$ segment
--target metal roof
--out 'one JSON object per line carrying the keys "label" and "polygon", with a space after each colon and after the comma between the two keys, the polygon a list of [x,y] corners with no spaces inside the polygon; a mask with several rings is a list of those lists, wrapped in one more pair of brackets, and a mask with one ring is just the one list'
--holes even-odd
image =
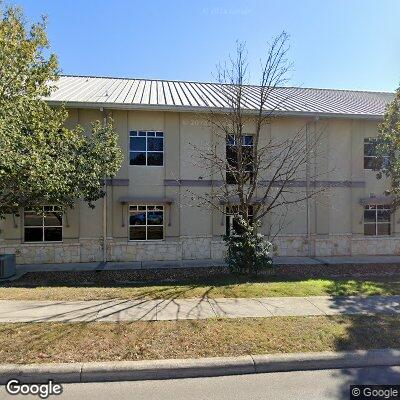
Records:
{"label": "metal roof", "polygon": [[[229,109],[229,92],[233,86],[214,83],[137,79],[84,76],[69,76],[63,75],[55,84],[56,89],[47,100],[52,104],[64,103],[68,107],[93,107],[181,111],[200,111]],[[264,109],[269,110],[274,110],[279,113],[291,115],[308,115],[379,118],[383,115],[386,104],[394,98],[394,93],[291,87],[279,87],[272,90]],[[258,98],[260,91],[259,86],[248,85],[244,86],[243,108],[249,111],[257,110]]]}

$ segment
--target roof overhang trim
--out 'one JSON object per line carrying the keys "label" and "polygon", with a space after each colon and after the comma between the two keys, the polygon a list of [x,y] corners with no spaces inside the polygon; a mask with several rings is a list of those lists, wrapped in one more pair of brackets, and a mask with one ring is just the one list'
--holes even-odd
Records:
{"label": "roof overhang trim", "polygon": [[121,204],[127,204],[129,203],[137,205],[155,205],[164,204],[171,205],[174,201],[173,199],[169,198],[140,197],[140,198],[133,196],[124,196],[118,199]]}
{"label": "roof overhang trim", "polygon": [[[49,100],[46,102],[52,106],[62,106],[72,108],[78,108],[118,110],[131,110],[154,111],[182,112],[203,113],[212,112],[221,114],[231,111],[229,108],[221,108],[181,106],[177,105],[172,106],[164,105],[132,104],[118,103],[96,102],[78,102],[74,101],[68,102]],[[329,118],[367,119],[374,120],[381,120],[384,116],[380,114],[358,114],[315,112],[287,111],[273,111],[272,116],[308,117]],[[257,115],[258,110],[242,110],[247,114],[251,115],[252,114]],[[271,113],[271,111],[266,110],[266,114]]]}
{"label": "roof overhang trim", "polygon": [[368,205],[390,205],[393,203],[394,197],[390,195],[384,195],[380,196],[373,196],[366,198],[364,198],[360,199],[360,204],[365,206]]}
{"label": "roof overhang trim", "polygon": [[[240,203],[240,202],[239,198],[233,197],[232,198],[222,199],[219,200],[219,204],[222,205],[239,205]],[[267,199],[259,198],[255,198],[250,201],[250,204],[263,204],[267,203]]]}

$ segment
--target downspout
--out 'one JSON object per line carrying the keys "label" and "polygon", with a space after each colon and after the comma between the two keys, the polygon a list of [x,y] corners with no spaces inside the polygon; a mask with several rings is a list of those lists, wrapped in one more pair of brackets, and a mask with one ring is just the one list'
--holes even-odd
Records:
{"label": "downspout", "polygon": [[[106,263],[107,261],[107,177],[105,174],[104,179],[104,191],[105,193],[103,199],[103,262]],[[103,128],[105,128],[107,124],[107,117],[105,112],[103,108],[101,108],[101,111],[103,111]]]}
{"label": "downspout", "polygon": [[309,141],[308,122],[306,125],[306,218],[307,240],[307,252],[309,257],[313,256],[312,255],[311,234],[311,223],[310,219],[311,215],[310,210],[310,181],[309,148]]}
{"label": "downspout", "polygon": [[[314,237],[312,252],[312,256],[316,257],[316,248],[317,228],[317,220],[315,215],[314,214],[315,239]],[[314,140],[317,136],[317,123],[319,120],[319,116],[316,116],[314,119],[313,128],[314,136]],[[318,166],[317,164],[316,153],[314,153],[314,177],[318,176],[317,175],[317,170]],[[314,203],[316,207],[316,202],[314,199]]]}

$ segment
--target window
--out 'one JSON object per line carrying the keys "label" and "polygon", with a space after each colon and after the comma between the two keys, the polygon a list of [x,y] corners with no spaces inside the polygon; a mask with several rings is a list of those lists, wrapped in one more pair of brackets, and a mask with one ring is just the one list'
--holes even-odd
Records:
{"label": "window", "polygon": [[367,205],[364,209],[364,235],[390,235],[390,217],[391,213],[390,206],[386,205]]}
{"label": "window", "polygon": [[159,240],[163,239],[164,206],[129,205],[129,239],[134,241],[147,240]]}
{"label": "window", "polygon": [[[226,157],[229,168],[227,168],[226,176],[226,180],[228,184],[233,184],[237,183],[235,175],[235,171],[237,170],[238,166],[237,148],[236,139],[234,135],[229,135],[227,139],[226,148]],[[252,179],[253,167],[253,135],[242,135],[242,161],[245,170],[248,174],[248,179]]]}
{"label": "window", "polygon": [[57,206],[44,206],[42,215],[30,210],[24,211],[24,242],[58,242],[62,241],[62,233],[63,229],[62,224],[62,208]]}
{"label": "window", "polygon": [[382,160],[381,159],[382,163],[381,165],[374,165],[377,158],[377,153],[376,149],[378,142],[378,138],[368,138],[364,139],[364,169],[371,170],[375,168],[373,167],[378,167],[380,166],[386,169],[389,165],[389,156],[387,155],[383,155]]}
{"label": "window", "polygon": [[377,138],[365,138],[364,141],[364,169],[373,169],[374,167],[374,163],[376,159],[376,152]]}
{"label": "window", "polygon": [[163,166],[164,136],[163,132],[155,131],[130,131],[130,165],[155,166]]}
{"label": "window", "polygon": [[[238,210],[238,206],[231,206],[226,208],[226,235],[228,236],[237,234],[238,235],[242,234],[241,233],[241,228],[239,222]],[[252,223],[253,219],[253,207],[249,205],[248,210],[248,218],[250,223]]]}

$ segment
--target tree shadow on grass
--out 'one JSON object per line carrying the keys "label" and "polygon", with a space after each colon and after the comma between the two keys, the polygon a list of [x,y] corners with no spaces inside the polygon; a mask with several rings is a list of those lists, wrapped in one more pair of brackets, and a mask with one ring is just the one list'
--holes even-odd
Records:
{"label": "tree shadow on grass", "polygon": [[[15,299],[48,299],[56,300],[63,299],[73,300],[78,299],[86,300],[105,299],[127,299],[131,300],[140,299],[159,299],[168,300],[180,298],[187,298],[226,297],[221,291],[225,291],[232,297],[249,297],[246,293],[239,292],[239,296],[235,292],[234,288],[239,285],[243,285],[255,283],[271,282],[271,280],[264,277],[251,277],[236,275],[221,274],[208,277],[190,277],[174,279],[163,279],[163,277],[142,281],[135,279],[126,279],[122,280],[121,276],[109,275],[105,272],[80,273],[72,272],[59,272],[47,277],[45,273],[30,273],[17,280],[1,283],[0,288],[31,289],[38,289],[38,291],[26,292],[15,292]],[[93,290],[85,293],[81,291],[71,292],[69,298],[67,288],[82,289],[87,288]],[[7,292],[3,292],[3,299],[7,299]],[[42,295],[40,289],[48,289]]]}
{"label": "tree shadow on grass", "polygon": [[[110,321],[114,322],[133,321],[156,321],[160,313],[168,307],[169,312],[165,319],[174,320],[190,318],[197,319],[209,317],[209,311],[211,307],[208,301],[208,296],[211,289],[206,287],[201,296],[193,299],[189,302],[183,298],[185,293],[193,290],[196,286],[183,286],[172,289],[168,287],[152,288],[140,292],[140,294],[127,299],[92,300],[74,301],[63,301],[45,302],[39,301],[25,302],[15,310],[1,312],[1,317],[5,319],[10,314],[10,319],[14,316],[17,320],[20,314],[23,319],[28,313],[29,322],[52,322],[56,321],[67,322],[89,322],[100,321],[105,322]],[[43,314],[42,316],[34,317],[38,314]],[[203,316],[203,310],[207,311]]]}
{"label": "tree shadow on grass", "polygon": [[[341,382],[338,393],[333,394],[332,398],[346,399],[350,398],[350,385],[365,384],[373,385],[400,384],[400,367],[384,366],[382,360],[377,360],[375,349],[385,349],[389,355],[394,355],[392,349],[400,349],[400,296],[339,297],[344,293],[351,294],[355,291],[361,294],[365,289],[365,294],[371,294],[370,288],[366,288],[365,281],[349,283],[343,287],[341,282],[333,282],[330,290],[334,298],[328,307],[334,312],[344,312],[351,315],[343,315],[335,318],[344,326],[344,334],[339,336],[335,341],[335,351],[347,351],[360,350],[364,351],[360,356],[362,364],[371,363],[375,366],[360,368],[351,368],[337,369],[332,372],[333,377]],[[387,294],[391,294],[386,284],[382,289]],[[379,288],[380,282],[375,282],[375,289]],[[400,358],[396,364],[400,366]]]}
{"label": "tree shadow on grass", "polygon": [[[204,271],[197,277],[197,271],[203,268],[198,268],[192,272],[179,274],[175,271],[171,275],[169,270],[158,270],[140,271],[146,274],[142,276],[134,270],[109,270],[87,271],[57,271],[29,272],[13,281],[0,282],[0,287],[28,288],[49,287],[82,287],[105,288],[137,288],[153,286],[154,294],[156,294],[155,287],[161,287],[160,292],[164,293],[165,286],[184,286],[201,287],[205,286],[214,288],[223,287],[231,288],[235,285],[257,283],[290,283],[314,281],[319,278],[284,278],[274,275],[262,275],[254,276],[230,274],[226,272],[212,271],[209,275]],[[324,289],[328,295],[337,296],[387,294],[395,294],[400,293],[400,277],[370,276],[372,277],[358,277],[353,279],[336,277],[325,279]]]}
{"label": "tree shadow on grass", "polygon": [[[175,282],[153,282],[139,283],[134,281],[121,283],[111,279],[106,285],[102,276],[88,286],[84,279],[79,280],[75,283],[70,282],[66,285],[62,278],[58,279],[52,278],[47,280],[42,274],[35,278],[35,274],[30,274],[33,276],[18,281],[10,282],[7,287],[27,288],[46,287],[84,287],[107,288],[140,288],[140,290],[127,298],[125,293],[124,299],[117,299],[118,293],[113,298],[102,300],[63,301],[45,302],[35,301],[23,303],[23,308],[19,307],[17,313],[3,311],[0,315],[4,320],[18,317],[18,313],[23,317],[28,315],[29,322],[50,322],[57,321],[78,323],[100,321],[104,322],[111,321],[115,322],[132,321],[176,320],[185,319],[201,319],[225,316],[223,311],[217,302],[210,302],[209,299],[214,289],[221,286],[234,285],[251,281],[259,282],[263,279],[238,276],[220,276],[209,278],[179,280]],[[189,300],[185,298],[196,289],[196,297]],[[61,336],[68,334],[68,328],[64,332],[60,332]]]}
{"label": "tree shadow on grass", "polygon": [[[76,302],[82,304],[69,310],[58,312],[57,307],[67,304],[61,300],[53,305],[36,303],[31,306],[27,305],[21,311],[34,313],[38,309],[46,307],[47,315],[39,318],[32,317],[28,323],[18,323],[12,326],[0,324],[0,331],[14,333],[14,326],[19,330],[30,330],[29,343],[24,344],[23,354],[29,353],[33,343],[37,344],[45,350],[49,348],[56,348],[64,339],[87,333],[87,329],[91,323],[102,322],[110,322],[117,330],[122,328],[121,323],[132,323],[144,321],[156,321],[158,315],[168,308],[167,320],[176,320],[190,318],[194,320],[208,317],[212,308],[207,299],[208,290],[204,291],[203,296],[196,299],[189,304],[180,298],[186,290],[191,290],[192,286],[172,293],[166,298],[169,289],[165,289],[162,298],[157,300],[146,300],[141,297],[123,300],[87,301]],[[55,327],[61,323],[63,328],[34,329],[42,323],[51,323]],[[134,324],[134,330],[140,329],[146,331],[148,325]],[[150,290],[143,294],[150,297],[155,294]],[[47,362],[52,361],[45,357],[39,362]],[[26,359],[22,358],[21,363],[26,363]],[[157,293],[163,292],[162,288],[158,289]],[[53,313],[53,307],[57,308]],[[216,316],[214,311],[212,316]]]}
{"label": "tree shadow on grass", "polygon": [[196,277],[196,272],[191,276],[181,277],[177,276],[173,277],[169,277],[161,272],[158,276],[157,273],[142,278],[139,276],[131,275],[131,271],[86,271],[78,272],[74,271],[30,272],[13,281],[8,281],[0,283],[0,287],[21,287],[30,288],[47,286],[48,287],[55,287],[59,286],[70,287],[90,286],[95,287],[133,287],[164,285],[206,285],[210,284],[219,285],[232,285],[240,283],[255,282],[268,282],[278,280],[273,277],[253,276],[237,275],[225,273],[213,274],[209,276],[202,276]]}
{"label": "tree shadow on grass", "polygon": [[[400,310],[399,281],[398,277],[369,277],[354,279],[346,281],[338,280],[333,280],[327,288],[327,293],[333,297],[326,309],[334,313],[347,313],[338,319],[344,326],[345,333],[335,340],[335,351],[365,350],[361,362],[366,362],[374,357],[374,349],[400,349]],[[379,368],[350,368],[334,371],[334,375],[345,382],[342,386],[338,398],[349,398],[349,384],[400,384],[400,370],[391,367],[383,366]]]}
{"label": "tree shadow on grass", "polygon": [[387,277],[377,276],[375,277],[368,277],[353,279],[332,279],[326,289],[327,295],[336,296],[375,295],[395,295],[400,293],[400,277]]}

